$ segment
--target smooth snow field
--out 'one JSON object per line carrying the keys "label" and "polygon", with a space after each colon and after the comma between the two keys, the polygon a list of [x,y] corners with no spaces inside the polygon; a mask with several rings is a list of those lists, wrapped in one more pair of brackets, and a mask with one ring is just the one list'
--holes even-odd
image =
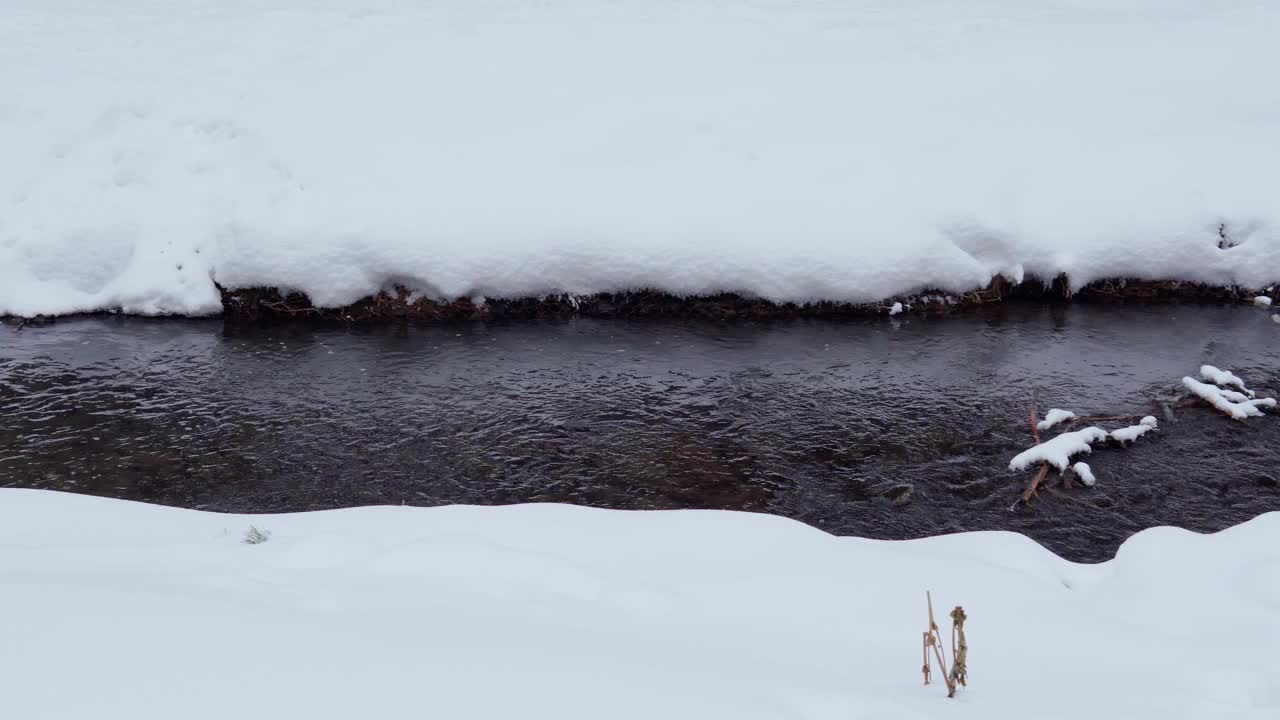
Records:
{"label": "smooth snow field", "polygon": [[[1007,718],[1274,718],[1280,715],[1280,513],[1271,513],[1212,536],[1159,527],[1134,535],[1111,562],[1090,566],[1067,563],[1018,534],[975,533],[901,542],[837,538],[799,523],[770,516],[715,511],[623,512],[553,505],[423,508],[381,507],[274,516],[221,515],[49,492],[0,489],[0,612],[5,620],[0,668],[5,716],[16,718],[378,718],[718,719]],[[955,603],[967,610],[969,686],[950,701],[940,680],[921,686],[921,634],[926,628],[925,589],[931,589],[940,624]],[[241,541],[251,525],[271,534],[263,545]]]}
{"label": "smooth snow field", "polygon": [[1280,3],[1237,0],[882,0],[524,1],[410,2],[388,0],[7,0],[0,26],[0,315],[90,311],[206,314],[221,309],[216,288],[270,285],[307,292],[318,305],[343,304],[394,283],[433,297],[518,296],[649,287],[682,294],[732,290],[779,300],[871,301],[927,286],[956,293],[984,286],[995,276],[1052,278],[1065,271],[1075,287],[1102,276],[1177,279],[1260,288],[1280,279],[1280,230],[1275,171],[1280,165]]}

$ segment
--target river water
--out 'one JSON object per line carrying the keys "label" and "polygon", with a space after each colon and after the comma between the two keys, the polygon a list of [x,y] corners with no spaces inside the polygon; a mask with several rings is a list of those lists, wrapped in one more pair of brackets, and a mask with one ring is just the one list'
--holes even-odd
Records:
{"label": "river water", "polygon": [[[565,502],[616,508],[719,508],[783,514],[837,534],[899,539],[967,530],[1012,530],[1026,534],[1071,560],[1096,561],[1111,557],[1123,539],[1146,526],[1169,524],[1210,532],[1280,508],[1280,415],[1236,423],[1205,408],[1179,406],[1180,378],[1207,362],[1234,370],[1259,391],[1280,389],[1280,326],[1253,308],[1210,306],[1007,305],[947,317],[748,324],[584,320],[367,329],[231,325],[218,320],[73,319],[41,327],[0,327],[0,486],[56,489],[220,511],[275,512],[374,504]],[[1032,474],[1007,471],[1008,459],[1033,443],[1027,418],[1032,405],[1092,415],[1156,415],[1162,427],[1128,449],[1098,448],[1089,460],[1100,481],[1093,489],[1054,481],[1029,505],[1013,506]]]}

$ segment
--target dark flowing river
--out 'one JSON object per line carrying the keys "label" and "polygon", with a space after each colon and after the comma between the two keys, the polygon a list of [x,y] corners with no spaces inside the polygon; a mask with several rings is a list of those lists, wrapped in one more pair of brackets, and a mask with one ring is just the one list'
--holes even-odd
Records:
{"label": "dark flowing river", "polygon": [[[1165,524],[1212,532],[1280,507],[1280,414],[1238,423],[1204,407],[1178,407],[1180,380],[1206,362],[1235,371],[1263,395],[1280,391],[1280,326],[1254,308],[1210,306],[1007,305],[946,317],[765,324],[575,321],[363,329],[235,326],[218,320],[73,319],[41,327],[0,326],[0,486],[55,489],[219,511],[278,512],[373,504],[566,502],[617,508],[719,508],[780,514],[841,534],[898,539],[969,530],[1010,530],[1025,533],[1070,560],[1102,561],[1138,529]],[[1093,489],[1054,480],[1030,505],[1011,508],[1033,473],[1008,471],[1010,457],[1033,443],[1027,416],[1032,405],[1092,415],[1156,415],[1161,429],[1128,449],[1098,448],[1088,460],[1099,478]]]}

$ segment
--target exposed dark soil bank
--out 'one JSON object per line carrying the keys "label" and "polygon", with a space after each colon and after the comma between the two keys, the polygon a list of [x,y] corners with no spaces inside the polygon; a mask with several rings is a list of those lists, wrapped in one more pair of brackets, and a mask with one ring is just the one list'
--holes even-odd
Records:
{"label": "exposed dark soil bank", "polygon": [[[928,290],[871,303],[830,302],[782,303],[731,293],[683,297],[648,289],[577,296],[560,293],[538,297],[439,300],[418,296],[405,287],[383,291],[343,307],[316,307],[305,294],[266,287],[229,289],[219,286],[224,318],[234,321],[310,321],[325,324],[358,324],[404,322],[427,324],[479,320],[522,320],[578,317],[639,319],[650,318],[721,320],[851,319],[886,315],[896,301],[904,304],[904,313],[938,315],[1009,301],[1052,303],[1160,303],[1175,302],[1228,304],[1249,303],[1262,294],[1280,304],[1280,287],[1261,289],[1214,286],[1188,282],[1115,279],[1096,281],[1071,294],[1065,275],[1048,282],[1032,278],[1015,285],[997,277],[987,288],[964,293]],[[40,315],[32,317],[0,316],[0,323],[24,328],[56,322],[58,317]],[[114,315],[118,312],[80,313],[70,317]]]}
{"label": "exposed dark soil bank", "polygon": [[[1214,305],[1134,305],[993,303],[945,318],[920,314],[840,321],[561,320],[355,325],[102,317],[74,319],[22,331],[0,326],[0,485],[65,490],[221,511],[272,512],[377,504],[563,502],[632,509],[715,508],[768,512],[795,518],[834,533],[900,539],[964,530],[1018,530],[1072,560],[1105,560],[1131,533],[1161,523],[1214,531],[1280,507],[1280,414],[1237,423],[1208,408],[1179,408],[1180,378],[1207,362],[1232,369],[1267,396],[1280,392],[1280,328],[1263,309]],[[1054,479],[1032,504],[1009,511],[1034,473],[1008,471],[1009,458],[1033,443],[1027,416],[1031,404],[1092,415],[1156,415],[1161,429],[1127,449],[1098,448],[1089,459],[1099,480],[1092,489]],[[1098,422],[1106,430],[1130,423]]]}
{"label": "exposed dark soil bank", "polygon": [[893,302],[902,302],[909,312],[939,314],[1010,300],[1068,302],[1166,302],[1170,301],[1230,303],[1250,302],[1265,291],[1244,288],[1222,287],[1174,281],[1106,280],[1089,284],[1072,296],[1066,276],[1047,282],[1032,279],[1015,286],[998,277],[988,288],[961,294],[927,291],[875,303],[778,303],[731,293],[684,297],[648,290],[579,296],[559,295],[519,299],[488,298],[480,305],[465,297],[449,302],[416,297],[406,288],[381,293],[341,308],[318,308],[303,294],[283,294],[275,288],[221,289],[225,317],[247,320],[309,319],[349,323],[397,321],[431,322],[469,320],[502,320],[568,317],[611,318],[659,318],[725,320],[837,319],[885,315]]}

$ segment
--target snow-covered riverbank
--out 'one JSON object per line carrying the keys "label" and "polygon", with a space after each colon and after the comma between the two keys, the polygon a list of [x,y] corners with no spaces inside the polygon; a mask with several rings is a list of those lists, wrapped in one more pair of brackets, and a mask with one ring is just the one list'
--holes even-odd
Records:
{"label": "snow-covered riverbank", "polygon": [[[1280,662],[1271,651],[1280,640],[1280,514],[1272,513],[1210,537],[1162,527],[1137,534],[1109,563],[1093,566],[1068,564],[1018,534],[978,532],[903,543],[837,538],[792,521],[761,515],[699,511],[632,513],[561,506],[373,508],[278,516],[219,515],[48,492],[0,490],[0,613],[7,621],[0,667],[8,713],[21,718],[224,718],[243,715],[312,718],[726,718],[924,718],[946,712],[958,718],[1272,718],[1280,711]],[[927,587],[944,613],[957,603],[968,610],[970,687],[949,702],[941,685],[921,687],[919,669]],[[272,533],[266,544],[246,545],[241,539],[251,524]]]}
{"label": "snow-covered riverbank", "polygon": [[204,314],[221,310],[215,285],[303,290],[318,305],[341,305],[395,283],[431,297],[524,296],[650,288],[682,295],[737,291],[777,300],[876,301],[927,287],[955,293],[985,287],[994,276],[1069,277],[1077,287],[1103,277],[1172,279],[1261,288],[1280,279],[1280,214],[1272,189],[1280,155],[1280,94],[1263,69],[1280,66],[1280,6],[1256,2],[997,0],[820,3],[719,0],[685,3],[496,0],[462,4],[280,0],[125,1],[12,0],[0,31],[0,312],[32,315],[118,308],[129,312]]}

